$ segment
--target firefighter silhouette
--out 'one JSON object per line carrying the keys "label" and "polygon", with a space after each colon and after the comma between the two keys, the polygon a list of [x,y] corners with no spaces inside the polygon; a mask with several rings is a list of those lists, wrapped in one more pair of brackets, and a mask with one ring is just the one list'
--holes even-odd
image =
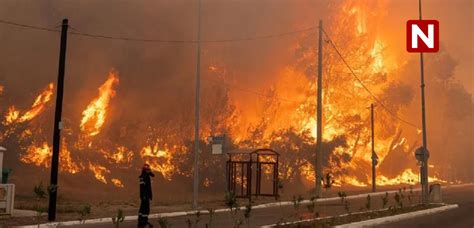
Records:
{"label": "firefighter silhouette", "polygon": [[149,164],[145,164],[142,169],[141,175],[139,176],[140,196],[140,201],[141,199],[140,206],[138,216],[138,226],[139,228],[147,226],[152,227],[154,227],[149,223],[148,218],[150,211],[150,200],[151,202],[153,195],[152,197],[151,177],[154,177],[154,175],[151,171]]}

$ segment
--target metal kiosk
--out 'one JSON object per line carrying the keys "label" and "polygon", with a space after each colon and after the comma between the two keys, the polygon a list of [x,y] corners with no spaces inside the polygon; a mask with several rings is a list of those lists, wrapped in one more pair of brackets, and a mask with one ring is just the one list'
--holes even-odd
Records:
{"label": "metal kiosk", "polygon": [[[250,202],[252,196],[268,196],[278,198],[278,185],[279,175],[278,171],[280,154],[272,149],[262,148],[264,149],[248,150],[237,150],[228,152],[227,154],[229,158],[226,164],[227,191],[234,193],[237,198],[248,198]],[[271,192],[262,192],[262,175],[271,176],[272,189]]]}

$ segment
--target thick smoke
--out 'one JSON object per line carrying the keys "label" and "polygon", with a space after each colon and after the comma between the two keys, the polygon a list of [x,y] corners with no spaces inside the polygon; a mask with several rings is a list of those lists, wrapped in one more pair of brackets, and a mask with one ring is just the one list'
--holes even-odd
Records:
{"label": "thick smoke", "polygon": [[[193,149],[192,143],[194,118],[194,90],[196,63],[196,48],[194,44],[131,42],[81,37],[70,34],[68,45],[64,110],[64,121],[68,131],[77,133],[82,111],[97,94],[97,88],[105,81],[110,70],[116,70],[120,78],[116,96],[112,99],[107,120],[98,143],[108,148],[125,145],[137,154],[143,146],[154,143],[157,136],[171,145],[182,144],[189,150]],[[278,101],[258,102],[268,98],[241,90],[259,91],[263,94],[285,96],[271,86],[279,82],[278,75],[289,65],[298,64],[298,54],[294,44],[307,44],[309,49],[315,47],[317,39],[313,32],[303,37],[289,36],[261,41],[203,44],[202,63],[202,124],[208,127],[206,134],[220,134],[230,126],[222,126],[223,121],[230,122],[239,115],[256,117],[278,115]],[[197,3],[178,1],[63,1],[59,0],[39,1],[0,1],[0,19],[55,28],[64,17],[69,18],[72,31],[119,36],[171,40],[195,40],[197,31]],[[441,177],[450,180],[470,181],[473,177],[472,132],[472,80],[472,53],[458,47],[452,34],[442,33],[444,47],[440,53],[426,56],[428,130],[429,144],[432,160]],[[202,40],[211,40],[246,37],[291,31],[314,26],[321,17],[328,26],[337,10],[333,6],[340,1],[230,1],[202,0]],[[26,110],[36,95],[49,83],[56,81],[59,33],[36,31],[0,24],[0,82],[5,88],[0,98],[0,107],[3,114],[11,104]],[[412,122],[419,123],[419,70],[417,57],[400,54],[403,64],[395,75],[387,75],[387,80],[397,77],[397,81],[385,90],[382,99],[394,110],[399,111]],[[410,10],[412,1],[392,1],[387,4],[385,21],[380,21],[380,27],[391,27],[382,30],[390,42],[386,50],[396,53],[404,53],[404,21],[415,16],[416,10]],[[20,194],[29,194],[36,180],[49,181],[49,168],[33,168],[17,161],[23,149],[14,138],[1,143],[9,148],[5,165],[14,169],[11,181],[17,184]],[[468,16],[472,10],[472,1],[452,1],[449,13],[441,11],[446,5],[440,0],[427,2],[426,15],[435,18],[440,17],[442,29],[460,32],[470,41],[472,37],[472,20],[460,25],[450,18]],[[91,173],[81,174],[62,174],[60,184],[65,192],[75,190],[79,199],[92,196],[105,197],[104,193],[76,191],[86,184],[103,189],[118,189],[112,185],[105,186],[95,180]],[[171,184],[161,176],[158,183],[166,183],[166,188],[159,188],[158,195],[168,195],[163,200],[176,200],[177,193],[187,193],[191,183],[187,175],[177,175]],[[378,131],[388,139],[399,140],[398,135],[403,134],[410,139],[410,153],[421,143],[420,136],[405,126],[399,130],[394,123],[379,127]],[[41,129],[41,140],[51,142],[54,105],[50,105],[47,110],[30,124],[18,127]],[[139,166],[114,169],[114,176],[121,177],[127,189],[115,191],[122,196],[134,196],[136,189],[135,182]],[[215,167],[223,168],[224,159],[208,155],[209,145],[203,145],[203,174],[216,175],[214,186],[222,186],[223,177],[217,176]],[[310,155],[315,146],[299,140],[290,129],[278,135],[286,136],[271,145],[283,152],[290,152],[285,143],[294,144]],[[400,150],[390,155],[380,169],[394,175],[405,167],[397,167],[392,161],[406,160],[415,168],[413,155]],[[188,174],[192,173],[192,157],[184,152],[180,161],[182,171]],[[342,134],[338,139],[325,145],[329,152],[339,146],[347,146]],[[86,150],[71,156],[97,159],[98,150]],[[309,77],[314,77],[315,62],[301,63]],[[77,137],[64,131],[68,144],[73,144]],[[347,163],[351,157],[334,157],[336,163]],[[381,114],[379,121],[386,123],[397,121]],[[226,69],[225,73],[208,70],[209,65]],[[340,48],[354,51],[359,44],[355,43]],[[344,38],[344,31],[331,31],[332,35]],[[253,132],[257,138],[262,126],[254,126]],[[230,83],[237,87],[227,87],[222,81]],[[174,195],[164,194],[172,188]],[[290,155],[287,161],[298,160]],[[271,125],[262,120],[256,123]],[[355,132],[364,126],[355,126]],[[133,164],[141,164],[136,159]]]}

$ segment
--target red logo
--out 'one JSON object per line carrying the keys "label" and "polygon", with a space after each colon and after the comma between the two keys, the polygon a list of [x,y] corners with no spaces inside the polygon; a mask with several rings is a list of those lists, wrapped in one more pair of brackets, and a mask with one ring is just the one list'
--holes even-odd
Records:
{"label": "red logo", "polygon": [[438,52],[439,48],[439,22],[436,20],[409,20],[406,25],[407,33],[406,38],[407,48],[406,46],[408,52]]}

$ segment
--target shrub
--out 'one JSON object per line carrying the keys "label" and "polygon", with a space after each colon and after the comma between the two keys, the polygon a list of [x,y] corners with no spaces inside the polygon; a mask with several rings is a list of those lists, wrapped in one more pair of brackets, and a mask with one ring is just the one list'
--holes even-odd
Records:
{"label": "shrub", "polygon": [[79,210],[80,217],[81,215],[80,219],[81,223],[84,223],[85,222],[85,218],[89,215],[91,214],[91,205],[89,204],[84,204],[86,205],[82,205],[80,212]]}
{"label": "shrub", "polygon": [[41,181],[38,185],[34,186],[34,189],[33,190],[35,194],[36,198],[41,199],[43,199],[47,197],[47,193]]}
{"label": "shrub", "polygon": [[388,203],[388,199],[389,199],[388,197],[389,195],[387,191],[384,196],[382,198],[382,207],[385,208],[386,208],[386,207]]}
{"label": "shrub", "polygon": [[402,199],[401,194],[397,193],[395,193],[394,198],[398,206],[401,208],[403,207],[403,203]]}
{"label": "shrub", "polygon": [[294,214],[295,212],[294,217],[297,218],[298,218],[299,212],[299,210],[301,203],[304,199],[301,195],[296,196],[294,195],[293,194],[293,198]]}
{"label": "shrub", "polygon": [[167,219],[165,218],[160,218],[158,219],[158,223],[160,227],[161,228],[170,228],[171,226],[171,225]]}
{"label": "shrub", "polygon": [[124,222],[125,217],[123,213],[123,210],[122,209],[118,209],[117,211],[117,215],[114,217],[112,217],[112,221],[114,225],[115,228],[119,228],[120,224],[123,222]]}
{"label": "shrub", "polygon": [[252,206],[250,203],[245,206],[244,216],[247,222],[247,227],[250,227],[250,220],[252,208]]}
{"label": "shrub", "polygon": [[207,209],[207,210],[209,214],[209,219],[207,225],[206,223],[206,228],[211,228],[212,226],[213,217],[215,213],[215,210],[211,208]]}
{"label": "shrub", "polygon": [[370,210],[371,208],[371,196],[369,195],[367,195],[366,200],[366,205],[365,206],[367,210]]}
{"label": "shrub", "polygon": [[338,192],[338,196],[340,197],[341,201],[341,203],[344,203],[345,199],[347,196],[348,195],[344,192]]}
{"label": "shrub", "polygon": [[314,217],[318,218],[319,216],[319,212],[315,209],[317,209],[316,201],[317,197],[312,196],[310,200],[312,202],[308,205],[307,206],[308,212],[313,215],[314,215]]}

